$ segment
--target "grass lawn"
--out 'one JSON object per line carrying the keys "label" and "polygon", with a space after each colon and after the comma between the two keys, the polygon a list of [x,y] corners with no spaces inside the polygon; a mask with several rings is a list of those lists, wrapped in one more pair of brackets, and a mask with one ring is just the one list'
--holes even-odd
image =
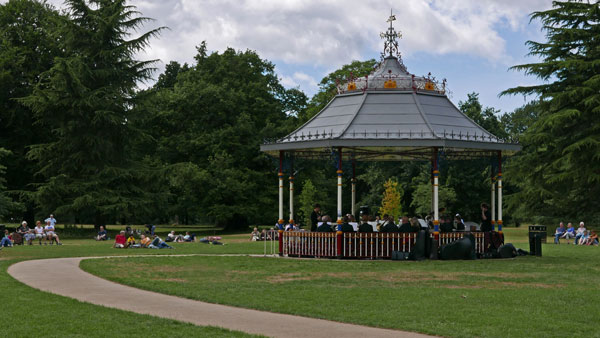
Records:
{"label": "grass lawn", "polygon": [[[387,261],[353,261],[235,257],[182,257],[120,258],[82,261],[82,269],[111,280],[141,288],[198,300],[264,310],[308,316],[373,326],[408,330],[438,335],[459,337],[470,336],[520,337],[537,336],[598,336],[597,326],[600,310],[597,298],[600,282],[600,248],[546,244],[543,257],[522,257],[504,260],[397,262]],[[505,231],[507,241],[527,250],[526,228],[516,229],[510,228]],[[242,237],[241,242],[230,246],[232,252],[247,250],[262,253],[262,243],[249,243]]]}
{"label": "grass lawn", "polygon": [[92,240],[65,240],[63,246],[17,246],[0,250],[0,284],[3,288],[3,295],[0,307],[3,321],[0,337],[120,337],[124,336],[147,337],[253,337],[247,334],[214,327],[201,327],[186,323],[97,306],[36,290],[22,284],[11,277],[6,271],[9,265],[21,260],[45,258],[108,255],[118,255],[204,253],[263,253],[263,247],[257,243],[246,243],[247,235],[224,236],[225,246],[215,246],[196,243],[188,243],[174,244],[175,250],[126,249],[111,249],[112,242],[96,242]]}

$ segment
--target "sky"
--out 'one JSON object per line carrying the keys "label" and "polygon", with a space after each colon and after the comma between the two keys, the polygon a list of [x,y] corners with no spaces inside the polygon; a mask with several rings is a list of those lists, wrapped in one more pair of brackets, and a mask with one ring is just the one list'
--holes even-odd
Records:
{"label": "sky", "polygon": [[[438,79],[447,79],[450,99],[456,104],[467,97],[467,93],[478,92],[483,105],[509,112],[526,103],[523,97],[497,97],[501,91],[511,87],[539,83],[537,79],[509,69],[513,65],[538,61],[532,57],[527,57],[526,40],[545,41],[539,22],[530,22],[529,13],[551,8],[551,0],[342,0],[131,0],[132,4],[145,16],[156,20],[143,27],[147,30],[161,26],[169,27],[138,57],[142,59],[160,59],[158,66],[160,72],[169,61],[193,63],[196,47],[205,40],[210,51],[222,51],[229,46],[238,50],[254,49],[262,58],[273,62],[283,85],[289,88],[298,87],[310,97],[317,91],[320,80],[329,73],[354,60],[379,59],[384,44],[378,34],[387,28],[391,8],[397,19],[394,23],[396,30],[402,32],[399,48],[408,71],[416,75],[425,75],[430,72]],[[62,1],[50,0],[49,3],[61,8]]]}

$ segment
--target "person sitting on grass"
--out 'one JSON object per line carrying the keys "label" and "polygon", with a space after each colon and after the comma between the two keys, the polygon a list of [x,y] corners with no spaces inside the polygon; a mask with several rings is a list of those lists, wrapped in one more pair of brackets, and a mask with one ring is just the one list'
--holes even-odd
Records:
{"label": "person sitting on grass", "polygon": [[49,219],[47,219],[46,222],[46,226],[44,227],[44,231],[46,235],[46,239],[49,241],[51,246],[55,241],[57,245],[62,245],[62,243],[60,242],[58,234],[55,231],[55,226],[53,225]]}
{"label": "person sitting on grass", "polygon": [[209,237],[204,237],[199,240],[200,243],[218,245],[224,245],[224,243],[218,241],[222,238],[219,236],[207,236]]}
{"label": "person sitting on grass", "polygon": [[167,236],[167,237],[165,240],[165,242],[183,242],[183,236],[175,234],[175,231],[171,231]]}
{"label": "person sitting on grass", "polygon": [[599,245],[599,241],[598,236],[596,232],[592,230],[590,235],[588,239],[586,244],[589,245],[593,245],[597,246]]}
{"label": "person sitting on grass", "polygon": [[123,230],[121,230],[119,234],[115,236],[115,242],[113,246],[115,248],[126,248],[127,246],[127,239],[125,236],[125,231]]}
{"label": "person sitting on grass", "polygon": [[584,222],[580,222],[579,226],[576,232],[576,235],[574,243],[576,245],[579,243],[580,239],[584,234],[586,230],[585,225],[584,227]]}
{"label": "person sitting on grass", "polygon": [[170,246],[157,235],[154,235],[154,237],[151,244],[147,247],[153,249],[162,249],[167,248],[172,249],[174,248]]}
{"label": "person sitting on grass", "polygon": [[185,236],[183,236],[184,243],[185,242],[194,242],[195,240],[196,235],[195,234],[191,234],[188,232],[187,231]]}
{"label": "person sitting on grass", "polygon": [[132,233],[127,239],[126,243],[127,245],[127,247],[131,247],[131,246],[136,244],[135,238],[134,237]]}
{"label": "person sitting on grass", "polygon": [[44,228],[42,226],[41,221],[38,220],[36,223],[36,227],[34,228],[34,232],[35,238],[39,240],[39,245],[42,245],[42,240],[43,238],[45,242],[46,241],[46,237],[44,232]]}
{"label": "person sitting on grass", "polygon": [[105,230],[104,226],[100,226],[96,238],[95,236],[96,241],[103,241],[108,239],[107,235],[107,231]]}
{"label": "person sitting on grass", "polygon": [[[254,227],[254,228],[251,234],[251,241],[256,241],[260,240],[260,234],[257,227]],[[286,230],[287,232],[287,227]]]}
{"label": "person sitting on grass", "polygon": [[567,244],[570,244],[569,240],[575,238],[575,230],[573,227],[571,222],[569,222],[567,226],[567,228],[565,232],[561,237],[561,238],[565,238],[567,240]]}
{"label": "person sitting on grass", "polygon": [[141,237],[140,242],[140,246],[143,248],[149,248],[147,247],[151,244],[152,240],[144,234],[142,234]]}
{"label": "person sitting on grass", "polygon": [[6,229],[3,237],[0,242],[0,248],[3,247],[12,247],[13,245],[13,243],[11,239],[11,236],[8,230]]}
{"label": "person sitting on grass", "polygon": [[560,221],[559,226],[556,230],[554,236],[555,236],[554,241],[555,244],[560,244],[559,239],[563,236],[566,231],[565,227],[563,222],[561,222]]}

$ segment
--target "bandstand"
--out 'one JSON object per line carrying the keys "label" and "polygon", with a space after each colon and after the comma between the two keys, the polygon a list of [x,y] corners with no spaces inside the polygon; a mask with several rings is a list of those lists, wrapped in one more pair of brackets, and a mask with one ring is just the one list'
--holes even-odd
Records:
{"label": "bandstand", "polygon": [[[455,160],[488,157],[498,159],[497,173],[492,166],[491,185],[491,210],[493,226],[497,225],[497,232],[502,233],[502,158],[520,150],[521,146],[501,139],[487,131],[461,112],[446,96],[446,81],[439,82],[429,76],[416,76],[409,73],[402,61],[396,38],[402,36],[393,28],[394,14],[388,18],[389,28],[380,36],[385,40],[382,60],[372,73],[364,77],[351,79],[338,85],[338,93],[322,110],[306,123],[285,137],[261,146],[261,151],[279,158],[279,255],[298,256],[351,258],[390,258],[393,251],[410,251],[416,242],[417,233],[341,233],[343,176],[342,161],[351,161],[353,170],[350,178],[352,193],[351,213],[356,215],[356,191],[355,162],[360,161],[404,161],[409,160],[432,161],[432,204],[434,229],[430,237],[439,246],[463,237],[463,232],[439,233],[438,183],[439,179],[438,160],[441,153],[446,159]],[[318,159],[327,158],[334,152],[337,159],[337,233],[283,232],[284,216],[284,184],[283,159],[286,154],[294,158]],[[294,180],[292,167],[289,179],[289,221],[294,219]],[[484,253],[487,246],[485,233],[474,232],[476,253]]]}

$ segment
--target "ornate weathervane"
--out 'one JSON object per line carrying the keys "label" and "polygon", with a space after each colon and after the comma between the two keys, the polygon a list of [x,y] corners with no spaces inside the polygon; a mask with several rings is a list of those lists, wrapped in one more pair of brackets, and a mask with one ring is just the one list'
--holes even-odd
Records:
{"label": "ornate weathervane", "polygon": [[402,38],[401,32],[396,32],[393,26],[393,22],[396,18],[391,9],[390,16],[387,21],[389,23],[389,27],[386,32],[380,33],[380,38],[385,39],[384,44],[384,50],[381,57],[389,56],[393,56],[395,53],[400,59],[400,53],[398,47],[398,43],[395,38]]}

